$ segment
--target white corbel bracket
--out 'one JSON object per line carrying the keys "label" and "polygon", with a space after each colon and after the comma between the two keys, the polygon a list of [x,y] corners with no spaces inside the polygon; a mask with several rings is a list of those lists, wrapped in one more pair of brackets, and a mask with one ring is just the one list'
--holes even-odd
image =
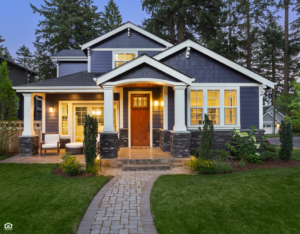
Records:
{"label": "white corbel bracket", "polygon": [[190,51],[191,49],[189,45],[186,50],[186,58],[189,58],[190,54]]}
{"label": "white corbel bracket", "polygon": [[87,48],[88,56],[90,56],[92,54],[90,53],[91,51],[90,47]]}
{"label": "white corbel bracket", "polygon": [[267,85],[266,84],[262,84],[261,87],[260,96],[263,96],[265,92],[265,90],[267,87]]}
{"label": "white corbel bracket", "polygon": [[128,28],[128,37],[130,37],[130,28]]}

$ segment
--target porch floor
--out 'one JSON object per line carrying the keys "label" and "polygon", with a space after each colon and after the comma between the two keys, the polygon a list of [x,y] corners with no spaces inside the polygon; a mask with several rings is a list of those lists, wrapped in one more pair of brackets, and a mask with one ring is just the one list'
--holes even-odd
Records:
{"label": "porch floor", "polygon": [[[164,152],[159,148],[152,148],[152,147],[148,149],[141,149],[121,148],[121,149],[118,153],[118,157],[113,159],[173,159],[173,158],[170,152]],[[0,163],[39,163],[43,164],[48,163],[59,163],[62,161],[61,158],[64,153],[65,153],[65,149],[61,149],[59,155],[56,155],[56,150],[47,150],[47,152],[45,155],[44,151],[42,156],[38,155],[32,156],[19,156],[19,155],[0,161]],[[78,159],[80,163],[85,163],[85,157],[82,153],[81,155],[74,155]]]}

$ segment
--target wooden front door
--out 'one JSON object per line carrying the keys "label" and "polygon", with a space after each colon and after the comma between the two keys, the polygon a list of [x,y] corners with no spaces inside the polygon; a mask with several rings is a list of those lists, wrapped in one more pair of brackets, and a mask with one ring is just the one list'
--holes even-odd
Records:
{"label": "wooden front door", "polygon": [[132,94],[131,97],[131,145],[134,146],[150,146],[150,95],[148,94]]}

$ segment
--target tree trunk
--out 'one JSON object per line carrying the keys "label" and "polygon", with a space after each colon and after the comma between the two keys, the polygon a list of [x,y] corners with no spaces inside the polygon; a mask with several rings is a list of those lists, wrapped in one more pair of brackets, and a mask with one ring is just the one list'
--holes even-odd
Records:
{"label": "tree trunk", "polygon": [[231,7],[231,1],[229,1],[229,53],[231,53],[231,45],[232,31],[232,22]]}
{"label": "tree trunk", "polygon": [[170,18],[170,43],[174,44],[175,42],[174,38],[175,32],[175,25],[174,20],[174,16],[173,14]]}
{"label": "tree trunk", "polygon": [[284,92],[287,93],[289,92],[289,84],[288,86],[289,80],[289,55],[288,51],[289,43],[289,4],[289,0],[286,0],[284,1],[285,5],[285,39],[284,56]]}
{"label": "tree trunk", "polygon": [[247,68],[250,69],[251,69],[251,43],[250,26],[250,4],[249,0],[247,0]]}
{"label": "tree trunk", "polygon": [[183,9],[182,7],[179,12],[179,18],[178,33],[178,43],[183,42],[184,40],[185,23],[184,15],[183,10]]}

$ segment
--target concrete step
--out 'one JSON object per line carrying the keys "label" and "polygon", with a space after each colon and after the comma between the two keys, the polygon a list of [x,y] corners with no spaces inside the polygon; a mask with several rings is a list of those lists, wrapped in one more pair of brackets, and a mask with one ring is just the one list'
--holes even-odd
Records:
{"label": "concrete step", "polygon": [[170,164],[171,159],[128,159],[123,161],[123,165],[128,164],[138,164],[136,165],[143,164]]}
{"label": "concrete step", "polygon": [[155,171],[166,170],[170,170],[170,164],[164,163],[166,164],[124,164],[122,168],[123,171]]}

